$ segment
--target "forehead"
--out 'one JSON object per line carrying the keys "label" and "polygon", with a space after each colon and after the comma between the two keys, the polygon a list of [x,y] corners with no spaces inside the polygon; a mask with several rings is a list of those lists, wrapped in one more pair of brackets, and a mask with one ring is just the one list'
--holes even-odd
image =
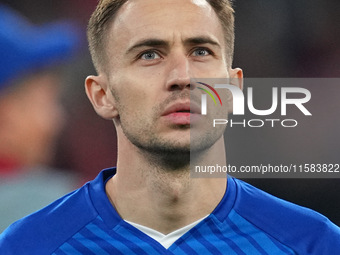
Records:
{"label": "forehead", "polygon": [[150,37],[156,37],[165,40],[171,40],[176,37],[180,37],[185,40],[185,37],[200,36],[210,36],[223,42],[223,30],[219,20],[213,8],[204,0],[129,0],[119,10],[109,30],[109,42],[114,42],[117,46],[125,48],[136,41]]}

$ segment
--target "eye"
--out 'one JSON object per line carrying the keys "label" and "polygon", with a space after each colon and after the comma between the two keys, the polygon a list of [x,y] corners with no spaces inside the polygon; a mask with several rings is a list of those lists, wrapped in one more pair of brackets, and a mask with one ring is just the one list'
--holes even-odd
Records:
{"label": "eye", "polygon": [[211,51],[207,49],[203,48],[199,48],[195,50],[194,50],[192,54],[194,55],[192,56],[198,57],[202,57],[206,56],[211,55]]}
{"label": "eye", "polygon": [[154,51],[146,51],[148,52],[144,52],[140,57],[141,59],[146,60],[150,60],[159,59],[160,57],[160,55]]}

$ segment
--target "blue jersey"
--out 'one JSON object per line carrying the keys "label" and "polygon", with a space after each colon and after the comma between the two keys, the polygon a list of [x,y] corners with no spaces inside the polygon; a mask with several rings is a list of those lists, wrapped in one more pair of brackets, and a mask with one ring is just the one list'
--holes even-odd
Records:
{"label": "blue jersey", "polygon": [[32,254],[36,255],[43,254],[130,254],[146,255],[155,254],[244,254],[255,255],[260,254],[277,255],[282,254],[335,255],[340,254],[340,229],[323,216],[313,211],[276,198],[242,181],[228,177],[226,193],[220,203],[210,215],[182,236],[167,249],[151,238],[122,219],[111,204],[105,192],[105,183],[115,174],[115,169],[109,169],[101,172],[96,179],[88,183],[71,194],[67,195],[41,210],[13,224],[0,237],[0,255]]}

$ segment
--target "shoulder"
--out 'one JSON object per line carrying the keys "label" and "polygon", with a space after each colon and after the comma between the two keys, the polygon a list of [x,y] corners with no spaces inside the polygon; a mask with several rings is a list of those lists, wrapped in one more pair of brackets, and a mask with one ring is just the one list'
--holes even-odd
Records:
{"label": "shoulder", "polygon": [[1,254],[50,254],[61,244],[75,233],[81,228],[94,219],[98,215],[91,204],[91,200],[88,193],[88,184],[81,188],[59,199],[43,209],[20,220],[11,225],[4,233],[0,235],[0,246]]}
{"label": "shoulder", "polygon": [[234,179],[236,184],[237,194],[237,198],[235,202],[234,210],[246,220],[267,233],[267,234],[297,251],[302,254],[340,254],[340,228],[331,222],[324,216],[312,210],[275,197],[240,180]]}

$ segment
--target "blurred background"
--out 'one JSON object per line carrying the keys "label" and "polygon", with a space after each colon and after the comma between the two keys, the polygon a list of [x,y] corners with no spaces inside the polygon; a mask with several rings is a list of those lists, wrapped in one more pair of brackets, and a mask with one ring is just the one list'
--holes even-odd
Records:
{"label": "blurred background", "polygon": [[[236,36],[234,65],[243,68],[245,77],[271,78],[327,78],[340,76],[340,1],[334,0],[283,0],[275,0],[269,1],[263,0],[247,1],[235,0],[236,22]],[[322,84],[316,87],[304,87],[312,91],[312,99],[308,107],[314,116],[309,119],[305,118],[300,127],[295,129],[228,129],[227,134],[227,151],[229,163],[237,165],[255,165],[261,163],[285,164],[298,163],[340,163],[340,138],[339,134],[340,126],[339,116],[340,110],[340,102],[338,98],[340,86],[334,88],[334,81],[332,85]],[[340,179],[251,179],[246,181],[270,193],[287,200],[313,209],[327,216],[335,223],[340,225]],[[294,118],[301,120],[301,114]]]}
{"label": "blurred background", "polygon": [[[340,0],[302,0],[298,1],[288,0],[268,0],[245,1],[234,1],[236,16],[236,36],[234,66],[243,68],[245,77],[266,78],[270,77],[289,78],[327,78],[340,76]],[[60,67],[61,93],[60,101],[65,111],[62,130],[58,133],[57,142],[49,159],[42,163],[47,166],[54,169],[63,176],[73,176],[67,179],[72,181],[70,189],[74,189],[95,177],[101,169],[116,165],[116,138],[113,124],[98,117],[86,97],[84,90],[84,81],[87,75],[95,73],[91,62],[86,40],[86,28],[87,22],[98,0],[0,0],[0,4],[5,4],[19,12],[36,25],[46,24],[55,20],[66,19],[76,24],[80,39],[76,54]],[[250,165],[262,158],[266,163],[269,156],[271,162],[291,163],[292,156],[307,160],[317,157],[325,163],[340,163],[339,116],[340,103],[333,92],[333,98],[317,102],[313,109],[318,110],[318,104],[329,103],[328,113],[323,117],[330,122],[318,127],[315,142],[311,141],[311,137],[300,133],[289,133],[275,129],[249,132],[241,129],[228,130],[227,139],[228,161],[236,165],[242,163]],[[313,209],[327,216],[340,226],[340,179],[250,179],[246,181],[270,193],[287,200]],[[293,141],[303,145],[297,154],[291,155]],[[305,147],[315,149],[309,150],[300,150]],[[320,140],[324,146],[318,147]],[[318,94],[313,94],[317,101]]]}

